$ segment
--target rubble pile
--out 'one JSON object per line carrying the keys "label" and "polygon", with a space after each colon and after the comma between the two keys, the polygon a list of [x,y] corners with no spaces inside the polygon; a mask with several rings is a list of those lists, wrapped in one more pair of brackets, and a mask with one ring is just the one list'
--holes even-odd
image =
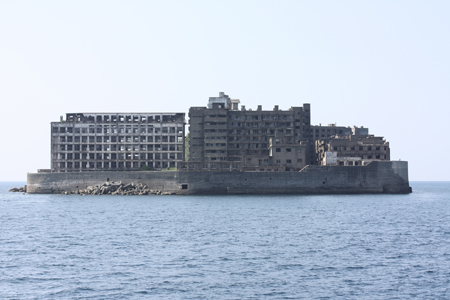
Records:
{"label": "rubble pile", "polygon": [[26,193],[26,186],[24,187],[17,188],[15,187],[10,189],[9,192],[19,192]]}
{"label": "rubble pile", "polygon": [[144,184],[140,183],[136,184],[134,183],[124,184],[120,182],[106,182],[102,184],[94,186],[89,186],[85,189],[77,190],[73,192],[63,192],[63,194],[68,194],[91,195],[172,195],[177,194],[174,192],[163,192],[159,190],[154,190],[150,189]]}

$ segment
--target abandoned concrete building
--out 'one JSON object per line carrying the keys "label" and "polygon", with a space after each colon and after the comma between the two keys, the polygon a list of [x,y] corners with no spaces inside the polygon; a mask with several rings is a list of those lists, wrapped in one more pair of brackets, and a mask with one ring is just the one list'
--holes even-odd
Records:
{"label": "abandoned concrete building", "polygon": [[185,113],[68,113],[65,120],[61,117],[60,122],[51,122],[51,172],[109,171],[120,170],[127,171],[149,169],[160,170],[168,168],[176,168],[182,170],[278,171],[299,171],[307,165],[344,165],[355,166],[371,160],[390,160],[389,143],[382,138],[369,135],[369,128],[336,126],[335,124],[311,126],[310,104],[306,103],[301,106],[282,111],[276,104],[272,110],[263,110],[261,104],[254,110],[245,108],[238,99],[232,99],[222,91],[218,97],[210,97],[206,107],[191,107],[189,111],[190,136],[189,147],[190,159],[185,163]]}
{"label": "abandoned concrete building", "polygon": [[185,113],[68,113],[65,120],[61,117],[60,122],[51,122],[51,172],[67,172],[121,170],[125,171],[138,170],[145,166],[158,170],[171,167],[177,167],[184,159]]}
{"label": "abandoned concrete building", "polygon": [[338,126],[335,124],[328,124],[327,126],[323,126],[320,124],[318,125],[311,125],[311,136],[313,140],[317,140],[329,138],[336,135],[343,136],[347,136],[352,135],[355,130],[357,130],[357,134],[363,135],[368,133],[368,129],[363,127],[352,127]]}
{"label": "abandoned concrete building", "polygon": [[317,125],[311,125],[311,131],[312,143],[308,146],[310,147],[309,151],[313,155],[311,164],[321,164],[316,147],[317,141],[339,136],[344,137],[352,135],[368,135],[369,129],[362,126],[360,127],[352,126],[354,127],[346,126],[348,127],[342,126],[338,126],[335,124],[328,124],[327,126],[323,126],[321,124]]}
{"label": "abandoned concrete building", "polygon": [[[263,110],[260,104],[256,110],[247,109],[242,104],[239,111],[239,100],[231,99],[225,93],[221,92],[218,97],[210,97],[207,107],[191,107],[189,111],[190,139],[190,162],[242,162],[245,168],[252,167],[259,170],[269,164],[270,148],[270,140],[277,134],[283,135],[283,143],[289,150],[303,142],[303,148],[306,142],[310,141],[310,104],[304,104],[300,107],[292,107],[288,110],[281,111],[276,105],[272,110]],[[308,151],[304,149],[301,163],[306,163],[310,158]],[[298,157],[292,165],[296,167]]]}
{"label": "abandoned concrete building", "polygon": [[275,137],[270,139],[269,151],[270,153],[270,161],[271,165],[280,167],[284,166],[286,169],[286,171],[299,171],[306,166],[307,160],[306,154],[308,149],[307,142],[301,141],[298,143],[291,143],[286,140],[284,135],[275,134],[277,135]]}
{"label": "abandoned concrete building", "polygon": [[269,155],[243,155],[242,168],[245,171],[300,171],[306,164],[307,143],[302,141],[298,143],[290,143],[284,134],[275,133],[275,137],[271,137],[269,141]]}
{"label": "abandoned concrete building", "polygon": [[338,136],[316,141],[316,151],[319,165],[347,165],[351,166],[356,165],[361,165],[365,163],[365,161],[380,160],[390,160],[390,152],[389,143],[382,137],[377,137],[368,134],[368,130],[359,130],[362,128],[352,127],[352,134],[347,136]]}

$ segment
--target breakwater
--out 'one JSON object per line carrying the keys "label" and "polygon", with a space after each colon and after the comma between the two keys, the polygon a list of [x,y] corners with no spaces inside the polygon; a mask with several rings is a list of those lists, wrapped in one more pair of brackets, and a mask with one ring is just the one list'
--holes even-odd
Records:
{"label": "breakwater", "polygon": [[54,193],[71,192],[112,181],[119,181],[123,183],[145,184],[149,189],[178,194],[314,194],[350,194],[391,193],[398,194],[411,192],[408,179],[408,163],[404,161],[374,161],[366,166],[307,166],[300,172],[253,172],[223,171],[133,171],[124,172],[114,171],[101,171],[62,173],[27,173],[27,193]]}
{"label": "breakwater", "polygon": [[124,184],[120,182],[107,182],[96,186],[89,186],[85,189],[78,190],[72,191],[66,191],[61,193],[67,195],[73,194],[80,195],[168,195],[177,194],[174,192],[165,192],[157,190],[152,190],[148,188],[145,184],[140,183],[136,184],[132,183]]}

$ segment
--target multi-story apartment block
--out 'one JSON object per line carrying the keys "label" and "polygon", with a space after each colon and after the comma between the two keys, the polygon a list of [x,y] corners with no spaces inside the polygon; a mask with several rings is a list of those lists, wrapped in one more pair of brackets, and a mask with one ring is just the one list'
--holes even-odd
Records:
{"label": "multi-story apartment block", "polygon": [[211,97],[207,107],[191,107],[189,112],[190,136],[190,161],[204,162],[240,161],[244,158],[269,156],[269,146],[270,138],[275,137],[275,134],[284,134],[287,143],[297,143],[310,140],[310,104],[305,104],[301,107],[292,107],[288,110],[282,111],[276,106],[271,111],[265,111],[260,104],[256,110],[247,109],[243,105],[239,111],[239,100],[230,99],[228,95],[221,92],[218,97]]}
{"label": "multi-story apartment block", "polygon": [[158,169],[178,166],[184,159],[185,113],[68,113],[65,120],[61,117],[60,122],[51,122],[51,172],[110,171],[108,170],[139,170],[143,167]]}
{"label": "multi-story apartment block", "polygon": [[[323,165],[337,164],[346,165],[357,165],[362,163],[359,160],[363,161],[372,160],[390,160],[390,152],[389,143],[382,137],[376,137],[372,135],[352,135],[348,136],[345,136],[316,141],[316,146],[318,157],[318,164]],[[358,160],[352,159],[349,158],[358,158]]]}
{"label": "multi-story apartment block", "polygon": [[324,140],[337,137],[344,137],[352,135],[369,135],[369,129],[364,127],[358,127],[354,126],[352,127],[338,126],[335,124],[328,124],[328,126],[323,126],[321,124],[317,125],[311,125],[311,136],[312,142],[309,146],[310,153],[313,153],[312,158],[311,164],[321,164],[321,158],[319,158],[319,149],[316,149],[317,144],[316,141],[320,140]]}

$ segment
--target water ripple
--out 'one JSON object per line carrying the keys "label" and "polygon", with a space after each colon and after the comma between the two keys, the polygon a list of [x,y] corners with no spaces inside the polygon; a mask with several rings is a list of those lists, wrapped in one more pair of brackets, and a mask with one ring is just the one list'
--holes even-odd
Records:
{"label": "water ripple", "polygon": [[6,192],[10,184],[1,183],[0,196],[0,299],[9,299],[296,299],[450,299],[450,245],[448,238],[450,231],[450,183],[415,183],[412,195],[289,196],[239,196],[147,197],[105,196],[19,195]]}

